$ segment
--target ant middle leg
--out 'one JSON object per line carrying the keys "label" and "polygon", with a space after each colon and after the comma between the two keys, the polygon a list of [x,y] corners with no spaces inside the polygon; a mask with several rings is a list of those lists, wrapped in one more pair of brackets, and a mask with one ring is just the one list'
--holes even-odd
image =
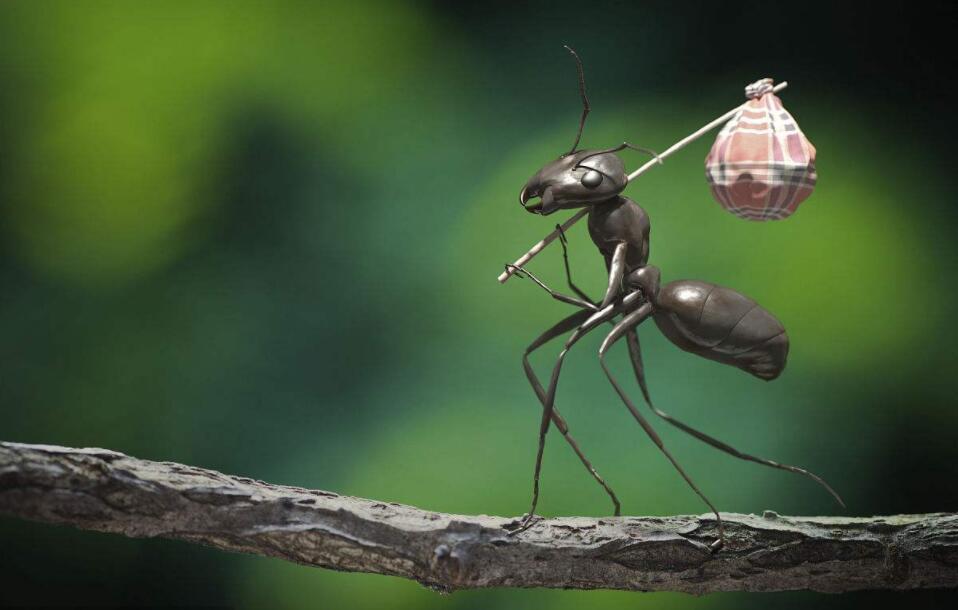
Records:
{"label": "ant middle leg", "polygon": [[636,420],[653,442],[672,464],[685,481],[712,511],[716,518],[719,531],[719,538],[709,546],[713,552],[719,550],[725,543],[725,530],[720,514],[712,503],[696,485],[665,446],[661,438],[648,421],[635,406],[612,374],[605,361],[605,355],[610,347],[628,331],[647,319],[652,314],[652,306],[647,303],[627,315],[615,326],[602,343],[599,352],[599,359],[601,367],[618,395]]}
{"label": "ant middle leg", "polygon": [[722,441],[700,431],[673,417],[669,414],[658,408],[652,402],[645,378],[640,343],[635,327],[626,331],[626,337],[633,369],[645,401],[649,407],[656,415],[675,427],[705,443],[736,458],[803,475],[819,484],[844,508],[845,504],[839,494],[823,479],[817,475],[803,468],[752,455],[742,452]]}
{"label": "ant middle leg", "polygon": [[[528,380],[541,404],[545,409],[547,395],[533,369],[529,360],[531,353],[554,338],[577,327],[591,315],[591,311],[586,310],[567,317],[546,331],[532,342],[525,351],[523,357],[523,367]],[[621,505],[616,495],[581,450],[575,440],[571,435],[567,424],[557,409],[553,407],[552,421],[566,440],[595,481],[604,489],[614,505],[614,515],[618,517],[621,513]]]}

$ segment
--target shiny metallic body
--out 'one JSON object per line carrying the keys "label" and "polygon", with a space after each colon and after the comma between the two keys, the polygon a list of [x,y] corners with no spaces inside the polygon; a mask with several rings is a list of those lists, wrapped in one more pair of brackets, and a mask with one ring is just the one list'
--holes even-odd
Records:
{"label": "shiny metallic body", "polygon": [[[599,361],[608,379],[637,422],[695,492],[712,509],[718,523],[719,537],[711,546],[716,551],[724,542],[724,529],[717,510],[675,460],[658,435],[609,370],[604,357],[613,344],[625,337],[637,382],[651,411],[672,425],[718,449],[738,458],[805,475],[819,483],[843,505],[842,500],[823,479],[801,468],[746,454],[685,424],[653,405],[646,383],[637,328],[639,324],[651,318],[662,333],[679,348],[702,357],[738,368],[766,381],[778,377],[784,369],[788,351],[788,337],[780,321],[753,300],[732,289],[697,280],[678,280],[661,285],[659,269],[648,264],[650,223],[648,214],[636,203],[620,194],[628,184],[623,162],[615,153],[627,148],[649,152],[626,143],[610,149],[575,151],[589,110],[582,69],[576,53],[569,49],[576,59],[584,108],[574,149],[546,165],[531,177],[522,189],[518,200],[527,211],[544,216],[559,210],[589,207],[588,223],[589,235],[604,258],[609,277],[604,297],[596,303],[572,282],[565,240],[561,238],[568,285],[576,296],[555,292],[526,269],[514,268],[518,277],[528,277],[556,299],[581,309],[548,329],[527,348],[523,358],[524,371],[543,408],[534,476],[532,507],[516,533],[530,527],[534,520],[545,437],[553,423],[612,501],[616,515],[620,515],[620,504],[613,490],[597,472],[570,433],[568,425],[554,406],[563,361],[571,347],[589,332],[607,323],[613,325],[599,348]],[[529,362],[529,355],[551,339],[572,331],[556,361],[547,388],[543,386]]]}
{"label": "shiny metallic body", "polygon": [[788,339],[785,329],[775,317],[749,298],[731,289],[696,280],[683,280],[670,283],[661,290],[655,301],[653,319],[660,330],[672,343],[684,350],[714,361],[734,366],[765,380],[770,380],[779,376],[784,368],[788,351]]}

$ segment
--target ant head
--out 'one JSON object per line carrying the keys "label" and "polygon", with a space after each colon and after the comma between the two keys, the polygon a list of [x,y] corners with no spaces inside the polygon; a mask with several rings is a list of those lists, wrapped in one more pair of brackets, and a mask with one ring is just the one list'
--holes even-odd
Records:
{"label": "ant head", "polygon": [[[566,154],[545,166],[532,176],[520,192],[519,201],[528,212],[547,215],[561,209],[579,208],[607,200],[619,194],[628,184],[623,162],[614,152],[615,148],[604,150],[583,150]],[[533,198],[540,198],[536,203],[528,204]]]}
{"label": "ant head", "polygon": [[[538,171],[526,184],[520,192],[519,199],[522,206],[532,213],[547,215],[561,209],[577,208],[603,201],[617,195],[624,189],[628,182],[622,161],[613,153],[622,148],[603,150],[588,150],[576,151],[590,107],[585,89],[584,70],[578,54],[566,44],[566,48],[576,61],[579,86],[583,107],[577,134],[571,150]],[[532,198],[542,198],[532,205],[527,205]]]}

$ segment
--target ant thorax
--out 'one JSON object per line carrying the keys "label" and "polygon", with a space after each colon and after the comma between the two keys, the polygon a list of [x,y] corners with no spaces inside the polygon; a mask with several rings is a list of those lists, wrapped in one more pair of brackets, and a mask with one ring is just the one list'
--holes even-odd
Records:
{"label": "ant thorax", "polygon": [[588,228],[591,239],[608,261],[617,245],[622,242],[627,243],[626,266],[629,271],[645,266],[649,257],[649,244],[650,222],[649,217],[643,208],[629,198],[618,196],[596,205],[592,206],[588,218]]}

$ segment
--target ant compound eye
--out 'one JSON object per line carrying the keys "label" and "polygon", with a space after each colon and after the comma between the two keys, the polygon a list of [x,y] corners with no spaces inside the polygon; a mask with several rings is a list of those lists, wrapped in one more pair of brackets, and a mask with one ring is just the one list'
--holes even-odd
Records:
{"label": "ant compound eye", "polygon": [[596,188],[601,184],[603,177],[601,173],[595,170],[591,170],[586,172],[581,179],[581,183],[586,187],[592,189]]}

